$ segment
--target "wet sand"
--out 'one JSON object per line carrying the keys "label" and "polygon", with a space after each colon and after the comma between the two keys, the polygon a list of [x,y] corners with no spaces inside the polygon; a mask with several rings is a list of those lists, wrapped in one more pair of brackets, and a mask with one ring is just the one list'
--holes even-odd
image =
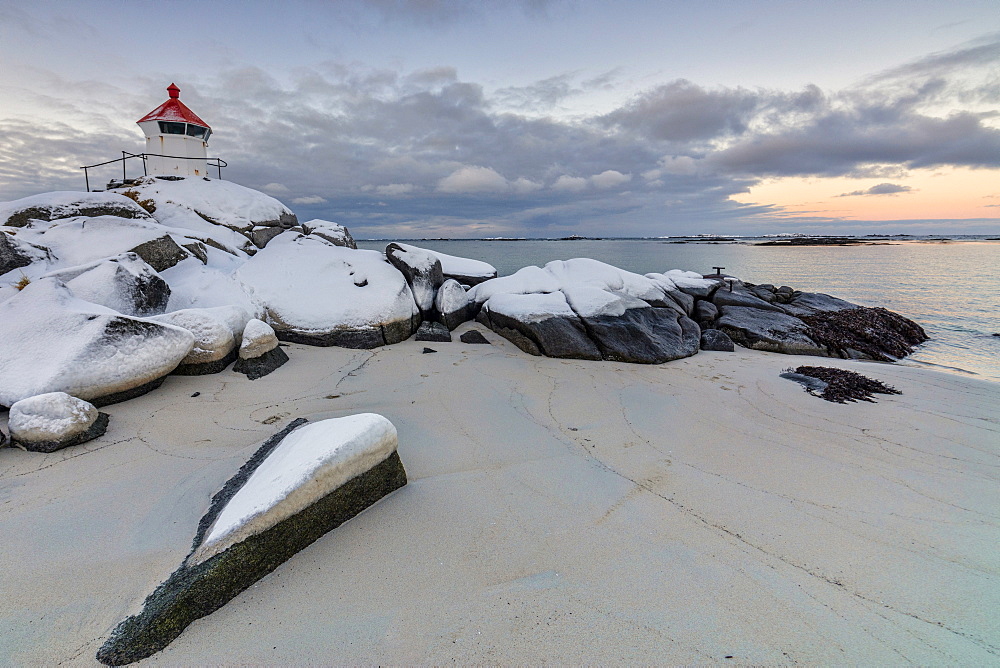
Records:
{"label": "wet sand", "polygon": [[[406,343],[370,351],[288,345],[289,364],[253,383],[230,370],[208,377],[171,377],[153,394],[102,409],[112,415],[108,433],[96,441],[48,455],[0,449],[0,519],[4,573],[0,580],[0,664],[89,664],[112,628],[181,563],[211,497],[266,438],[296,417],[318,418],[377,412],[394,422],[410,484],[307,548],[217,612],[195,623],[151,662],[163,664],[588,663],[844,663],[993,665],[1000,654],[1000,384],[917,368],[752,352],[708,353],[658,366],[532,358],[488,331],[493,347],[457,343],[447,344]],[[849,368],[897,387],[903,394],[845,406],[822,401],[777,374],[804,363]]]}

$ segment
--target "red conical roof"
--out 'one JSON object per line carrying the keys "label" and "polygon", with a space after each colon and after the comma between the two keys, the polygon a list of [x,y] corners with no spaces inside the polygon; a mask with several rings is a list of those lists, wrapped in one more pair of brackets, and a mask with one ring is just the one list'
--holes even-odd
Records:
{"label": "red conical roof", "polygon": [[192,123],[209,128],[211,127],[180,101],[179,96],[180,90],[173,82],[167,89],[170,98],[155,109],[136,122],[140,123],[153,120]]}

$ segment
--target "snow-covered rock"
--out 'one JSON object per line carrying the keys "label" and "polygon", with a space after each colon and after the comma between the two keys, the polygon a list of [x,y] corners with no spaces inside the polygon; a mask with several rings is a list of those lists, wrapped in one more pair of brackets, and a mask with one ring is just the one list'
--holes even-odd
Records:
{"label": "snow-covered rock", "polygon": [[185,329],[120,315],[108,308],[77,299],[63,283],[52,277],[34,281],[10,299],[0,304],[0,321],[3,325],[4,342],[0,349],[0,405],[9,406],[22,399],[49,392],[62,391],[100,406],[137,396],[156,387],[180,362],[192,348],[195,338]]}
{"label": "snow-covered rock", "polygon": [[33,220],[40,221],[50,221],[74,217],[91,217],[108,216],[131,219],[150,219],[150,214],[132,200],[119,194],[111,192],[93,192],[57,191],[32,196],[7,202],[0,202],[0,226],[23,227]]}
{"label": "snow-covered rock", "polygon": [[10,408],[8,424],[13,441],[30,451],[50,453],[63,448],[92,440],[104,434],[109,421],[109,415],[100,412],[91,404],[62,392],[51,392],[23,399],[14,403]]}
{"label": "snow-covered rock", "polygon": [[549,262],[544,268],[526,267],[509,276],[489,280],[470,289],[470,298],[481,304],[480,321],[529,353],[583,359],[600,359],[641,363],[659,363],[696,354],[701,330],[686,315],[686,309],[670,295],[678,289],[670,273],[642,276],[592,259],[579,258],[570,260]]}
{"label": "snow-covered rock", "polygon": [[336,245],[353,249],[357,249],[356,243],[352,236],[347,228],[337,223],[320,219],[313,219],[302,224],[303,231],[307,234],[318,236]]}
{"label": "snow-covered rock", "polygon": [[98,661],[111,665],[121,665],[145,658],[163,649],[193,621],[213,612],[309,544],[406,483],[406,475],[397,453],[397,434],[394,426],[381,415],[365,414],[310,423],[300,418],[266,442],[213,499],[208,513],[201,520],[190,554],[176,571],[147,598],[142,611],[119,624],[97,654]]}
{"label": "snow-covered rock", "polygon": [[45,277],[53,277],[65,283],[74,296],[84,301],[105,306],[124,315],[137,316],[148,316],[164,312],[170,297],[170,286],[145,262],[134,253],[126,253],[80,266],[65,269],[50,273]]}
{"label": "snow-covered rock", "polygon": [[35,245],[18,238],[12,231],[0,231],[0,276],[14,270],[31,265],[33,263],[50,261],[52,257],[50,249]]}
{"label": "snow-covered rock", "polygon": [[[497,277],[497,271],[495,267],[483,261],[455,256],[428,249],[420,248],[423,252],[429,253],[440,261],[445,278],[452,278],[465,285],[476,285],[484,281]],[[404,249],[418,248],[407,244],[396,244]]]}
{"label": "snow-covered rock", "polygon": [[464,288],[457,280],[449,278],[438,288],[434,303],[434,307],[441,321],[449,330],[453,330],[460,324],[473,318],[475,314],[475,305]]}
{"label": "snow-covered rock", "polygon": [[403,274],[412,291],[416,305],[420,310],[422,316],[426,318],[431,316],[438,287],[444,282],[441,263],[437,257],[422,249],[412,246],[390,243],[385,250],[386,259]]}
{"label": "snow-covered rock", "polygon": [[288,361],[288,356],[279,346],[277,337],[273,329],[264,322],[258,319],[251,319],[247,324],[243,333],[243,338],[233,370],[245,374],[251,380],[255,380],[270,373]]}
{"label": "snow-covered rock", "polygon": [[154,317],[150,320],[183,328],[191,332],[195,339],[194,346],[173,372],[178,375],[201,375],[220,372],[236,359],[241,334],[250,318],[248,314],[238,307],[227,306],[223,307],[179,310]]}
{"label": "snow-covered rock", "polygon": [[246,262],[235,274],[248,293],[264,306],[267,321],[275,330],[280,339],[316,345],[335,345],[354,348],[369,348],[398,342],[410,337],[419,323],[419,312],[405,278],[379,252],[339,247],[313,236],[282,234]]}

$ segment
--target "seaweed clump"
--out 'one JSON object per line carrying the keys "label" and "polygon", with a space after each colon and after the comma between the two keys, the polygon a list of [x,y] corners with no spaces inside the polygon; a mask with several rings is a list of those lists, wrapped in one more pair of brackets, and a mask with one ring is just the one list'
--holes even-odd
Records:
{"label": "seaweed clump", "polygon": [[858,306],[858,308],[830,311],[799,317],[807,326],[807,335],[821,345],[825,346],[829,353],[846,359],[864,356],[877,361],[890,362],[910,354],[915,346],[930,339],[924,330],[915,322],[881,307],[871,308]]}
{"label": "seaweed clump", "polygon": [[828,401],[839,403],[860,400],[875,403],[871,395],[876,394],[898,395],[902,393],[893,387],[855,372],[830,367],[808,366],[800,366],[794,369],[794,373],[818,379],[827,385],[821,392],[813,394]]}

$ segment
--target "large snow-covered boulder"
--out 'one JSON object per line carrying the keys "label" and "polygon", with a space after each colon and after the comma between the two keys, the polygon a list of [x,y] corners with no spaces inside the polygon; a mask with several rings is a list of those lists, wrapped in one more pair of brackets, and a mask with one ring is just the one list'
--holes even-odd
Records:
{"label": "large snow-covered boulder", "polygon": [[111,192],[91,192],[55,191],[6,202],[0,202],[0,226],[21,227],[28,225],[30,221],[48,221],[76,217],[90,217],[109,216],[130,219],[151,219],[150,214],[130,198]]}
{"label": "large snow-covered boulder", "polygon": [[51,392],[23,399],[14,403],[10,408],[8,424],[12,440],[29,451],[49,453],[67,447],[83,443],[97,438],[105,433],[109,422],[108,414],[100,412],[91,404],[63,392]]}
{"label": "large snow-covered boulder", "polygon": [[412,291],[415,302],[423,317],[431,317],[437,290],[444,281],[441,263],[437,257],[422,249],[413,246],[390,243],[385,250],[386,259],[403,274]]}
{"label": "large snow-covered boulder", "polygon": [[406,484],[406,474],[397,452],[397,429],[384,416],[363,414],[311,423],[300,418],[266,442],[212,500],[210,508],[199,524],[191,552],[178,569],[147,598],[141,611],[120,623],[97,653],[97,660],[109,665],[121,665],[143,659],[165,648],[192,622],[215,611],[299,551],[388,494]]}
{"label": "large snow-covered boulder", "polygon": [[307,234],[318,236],[336,245],[353,249],[357,249],[356,243],[348,229],[344,226],[337,223],[320,219],[313,219],[302,224],[303,232]]}
{"label": "large snow-covered boulder", "polygon": [[4,341],[0,349],[0,405],[11,406],[14,402],[43,393],[62,391],[100,406],[137,396],[158,386],[189,352],[194,344],[194,337],[185,329],[120,315],[108,308],[77,299],[63,283],[52,277],[33,282],[10,299],[0,304],[0,321],[3,325]]}
{"label": "large snow-covered boulder", "polygon": [[146,263],[134,253],[126,253],[80,266],[60,270],[47,275],[65,283],[74,296],[84,301],[105,306],[124,315],[137,316],[147,316],[165,312],[170,296],[170,286]]}
{"label": "large snow-covered boulder", "polygon": [[267,322],[275,329],[279,339],[322,346],[333,345],[354,348],[369,348],[398,342],[410,337],[419,325],[419,312],[405,278],[379,252],[339,247],[313,236],[282,234],[245,263],[234,275],[264,308]]}
{"label": "large snow-covered boulder", "polygon": [[267,375],[281,366],[289,360],[285,351],[281,349],[274,329],[259,319],[251,319],[247,324],[243,333],[243,339],[239,349],[238,358],[233,368],[234,371],[246,374],[249,380],[255,380]]}
{"label": "large snow-covered boulder", "polygon": [[178,375],[201,375],[221,372],[236,359],[241,335],[250,317],[243,309],[233,306],[226,307],[186,309],[155,316],[151,320],[183,328],[191,332],[195,339],[194,346],[172,373]]}
{"label": "large snow-covered boulder", "polygon": [[642,276],[585,257],[571,260],[550,262],[544,268],[526,267],[512,275],[487,281],[470,289],[470,297],[482,306],[478,320],[529,353],[583,359],[600,359],[641,363],[660,363],[697,353],[700,334],[699,326],[686,316],[687,302],[680,303],[670,295],[678,290],[669,273]]}

